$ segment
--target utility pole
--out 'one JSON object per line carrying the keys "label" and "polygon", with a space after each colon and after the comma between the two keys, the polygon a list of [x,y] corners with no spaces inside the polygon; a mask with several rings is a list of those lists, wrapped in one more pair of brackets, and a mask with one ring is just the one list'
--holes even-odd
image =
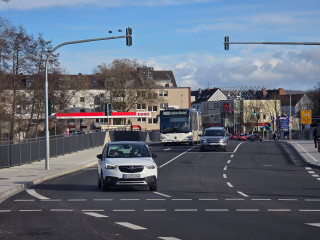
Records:
{"label": "utility pole", "polygon": [[[66,45],[81,43],[97,41],[108,40],[122,38],[126,38],[126,45],[131,47],[132,43],[132,30],[129,26],[126,30],[126,35],[110,37],[91,39],[80,40],[74,41],[65,42],[58,45],[51,51],[49,52],[45,65],[45,82],[44,86],[45,96],[45,170],[49,170],[50,153],[49,132],[49,106],[48,101],[49,103],[48,94],[48,68],[49,60],[52,54],[59,48]],[[120,29],[119,32],[121,32]]]}

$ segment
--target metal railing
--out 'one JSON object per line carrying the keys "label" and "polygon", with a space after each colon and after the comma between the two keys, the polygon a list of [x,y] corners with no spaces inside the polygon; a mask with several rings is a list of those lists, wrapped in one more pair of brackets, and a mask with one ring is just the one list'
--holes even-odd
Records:
{"label": "metal railing", "polygon": [[[0,142],[0,168],[5,168],[24,164],[45,159],[45,137],[35,138],[30,139]],[[50,136],[50,157],[54,157],[79,151],[104,145],[106,131],[98,131],[94,131],[82,132],[74,134],[70,134],[69,136],[62,135]],[[160,136],[159,132],[127,131],[109,131],[111,141],[133,141],[156,142],[160,142]]]}

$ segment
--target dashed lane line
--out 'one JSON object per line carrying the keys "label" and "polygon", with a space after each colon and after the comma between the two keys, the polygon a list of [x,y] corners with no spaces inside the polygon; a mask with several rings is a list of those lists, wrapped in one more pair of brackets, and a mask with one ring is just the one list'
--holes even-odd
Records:
{"label": "dashed lane line", "polygon": [[125,222],[115,222],[116,224],[129,228],[133,230],[146,230],[147,228],[142,227],[131,223]]}
{"label": "dashed lane line", "polygon": [[173,237],[159,237],[159,239],[166,240],[180,240],[180,239]]}

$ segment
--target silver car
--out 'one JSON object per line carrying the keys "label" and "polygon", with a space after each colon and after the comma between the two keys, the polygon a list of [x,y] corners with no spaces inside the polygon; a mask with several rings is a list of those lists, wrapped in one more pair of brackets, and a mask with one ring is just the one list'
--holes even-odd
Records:
{"label": "silver car", "polygon": [[158,156],[155,154],[151,154],[144,142],[127,141],[120,142],[110,142],[105,145],[101,154],[97,155],[98,161],[98,187],[102,188],[102,190],[107,190],[111,186],[148,186],[151,191],[157,191],[157,166],[153,159]]}
{"label": "silver car", "polygon": [[206,128],[201,136],[200,143],[200,151],[206,151],[210,149],[221,149],[226,152],[229,144],[229,138],[227,134],[227,133],[223,127],[209,127],[211,128]]}

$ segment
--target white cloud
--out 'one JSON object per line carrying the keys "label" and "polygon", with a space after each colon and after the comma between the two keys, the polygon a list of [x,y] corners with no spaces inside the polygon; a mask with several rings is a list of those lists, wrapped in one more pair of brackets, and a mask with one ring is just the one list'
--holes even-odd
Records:
{"label": "white cloud", "polygon": [[30,10],[40,8],[44,8],[66,6],[74,6],[74,5],[78,6],[83,4],[90,5],[95,5],[103,7],[113,7],[136,6],[146,6],[151,7],[166,6],[183,5],[197,3],[203,3],[215,1],[216,0],[11,0],[7,3],[0,1],[0,10],[12,9],[25,10]]}
{"label": "white cloud", "polygon": [[274,54],[263,52],[255,54],[251,54],[241,57],[229,56],[231,55],[217,57],[204,52],[200,53],[192,53],[181,55],[168,56],[158,57],[157,59],[153,58],[147,65],[152,66],[157,70],[159,65],[163,69],[173,70],[177,82],[179,86],[190,86],[194,89],[212,87],[256,86],[263,86],[269,89],[277,88],[307,90],[313,87],[316,83],[320,81],[320,50],[314,49],[298,51],[280,51]]}

